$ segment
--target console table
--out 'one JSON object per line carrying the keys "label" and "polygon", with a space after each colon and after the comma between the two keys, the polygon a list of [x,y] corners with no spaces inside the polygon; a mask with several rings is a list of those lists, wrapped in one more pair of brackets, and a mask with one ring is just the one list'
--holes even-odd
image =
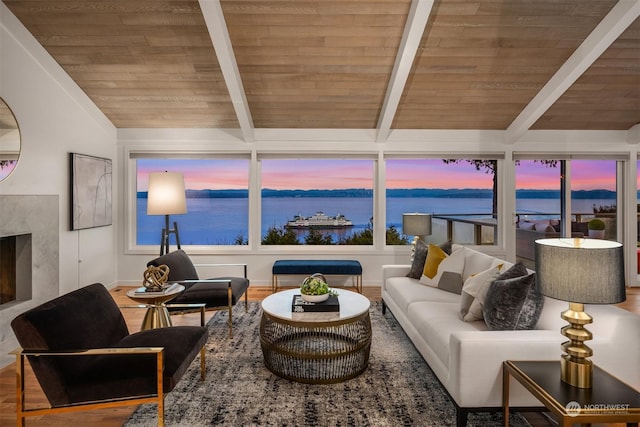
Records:
{"label": "console table", "polygon": [[637,426],[640,421],[640,393],[600,368],[594,366],[593,379],[593,387],[589,389],[584,389],[572,386],[561,381],[560,372],[560,360],[556,361],[503,361],[503,397],[504,425],[508,427],[509,413],[509,381],[510,375],[521,384],[551,412],[559,418],[559,426],[568,427],[575,423],[616,423],[626,422],[628,426]]}

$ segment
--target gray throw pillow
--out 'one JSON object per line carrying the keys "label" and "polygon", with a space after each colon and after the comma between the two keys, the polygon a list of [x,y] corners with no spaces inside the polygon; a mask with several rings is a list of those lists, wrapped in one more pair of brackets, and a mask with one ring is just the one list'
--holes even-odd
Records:
{"label": "gray throw pillow", "polygon": [[417,241],[415,249],[413,261],[409,273],[405,276],[416,279],[420,279],[423,272],[428,250],[428,245],[420,239]]}
{"label": "gray throw pillow", "polygon": [[[424,240],[419,239],[416,244],[413,261],[409,273],[405,276],[416,279],[420,279],[423,273],[424,267],[426,260],[428,249],[428,244],[423,241]],[[452,245],[451,241],[447,241],[438,246],[448,255],[451,255],[452,249]]]}
{"label": "gray throw pillow", "polygon": [[488,290],[483,309],[483,314],[488,330],[526,330],[533,329],[537,323],[544,303],[544,298],[536,288],[534,272],[525,276],[517,277],[494,281]]}
{"label": "gray throw pillow", "polygon": [[503,280],[512,278],[525,276],[529,274],[529,272],[522,262],[518,262],[505,271],[500,274],[495,280]]}

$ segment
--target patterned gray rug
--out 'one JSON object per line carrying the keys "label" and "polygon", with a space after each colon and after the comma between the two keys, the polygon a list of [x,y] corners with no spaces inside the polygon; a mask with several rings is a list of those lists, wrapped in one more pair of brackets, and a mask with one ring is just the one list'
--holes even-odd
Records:
{"label": "patterned gray rug", "polygon": [[[209,321],[210,336],[207,346],[207,378],[204,383],[199,381],[199,360],[195,361],[177,386],[165,399],[165,425],[190,427],[219,425],[230,426],[449,426],[455,425],[455,408],[434,375],[408,339],[392,315],[382,316],[379,303],[373,303],[370,311],[373,333],[373,341],[368,369],[359,377],[342,383],[330,385],[311,385],[294,382],[277,377],[264,367],[259,340],[259,327],[261,312],[259,303],[250,303],[248,313],[241,304],[234,311],[234,339],[227,339],[227,312],[219,312]],[[126,427],[156,426],[156,405],[147,404],[139,407],[125,424]],[[470,414],[468,426],[502,426],[502,414]],[[510,421],[510,426],[529,426],[524,419],[516,413]]]}

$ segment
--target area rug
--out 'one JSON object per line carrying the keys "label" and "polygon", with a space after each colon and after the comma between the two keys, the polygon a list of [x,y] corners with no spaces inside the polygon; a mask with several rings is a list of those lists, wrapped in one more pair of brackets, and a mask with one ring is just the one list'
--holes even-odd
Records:
{"label": "area rug", "polygon": [[[234,335],[232,339],[227,338],[227,312],[219,312],[208,322],[210,336],[207,345],[207,377],[205,382],[200,381],[199,360],[194,361],[177,386],[165,399],[165,426],[206,426],[381,426],[455,426],[455,408],[438,381],[391,314],[382,315],[380,303],[373,303],[370,311],[373,335],[369,366],[363,374],[354,379],[331,385],[313,385],[298,383],[278,377],[265,368],[259,341],[260,305],[254,301],[246,313],[242,304],[233,311]],[[125,424],[126,427],[155,426],[157,421],[156,405],[146,404],[139,407]],[[502,426],[502,413],[469,414],[468,426]],[[510,426],[529,426],[527,422],[515,413],[510,421]]]}

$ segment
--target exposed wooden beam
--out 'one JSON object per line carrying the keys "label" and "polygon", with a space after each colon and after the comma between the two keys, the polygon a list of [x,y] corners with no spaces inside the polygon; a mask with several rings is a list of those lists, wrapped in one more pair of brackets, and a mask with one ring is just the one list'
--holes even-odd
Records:
{"label": "exposed wooden beam", "polygon": [[253,121],[233,50],[222,8],[219,0],[199,0],[200,6],[223,74],[240,127],[245,142],[254,142],[254,126]]}
{"label": "exposed wooden beam", "polygon": [[599,57],[640,15],[640,0],[620,0],[584,41],[507,128],[505,134],[505,143],[512,144],[519,140],[528,130]]}
{"label": "exposed wooden beam", "polygon": [[403,35],[385,97],[377,127],[377,131],[376,142],[380,143],[385,142],[390,133],[392,123],[394,118],[413,63],[417,53],[421,39],[431,12],[433,5],[433,0],[413,0],[407,19]]}

